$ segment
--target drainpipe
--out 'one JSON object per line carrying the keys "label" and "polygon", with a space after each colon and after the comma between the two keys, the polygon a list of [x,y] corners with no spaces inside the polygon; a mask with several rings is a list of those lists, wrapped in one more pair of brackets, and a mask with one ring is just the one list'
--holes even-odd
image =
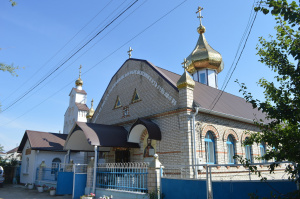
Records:
{"label": "drainpipe", "polygon": [[95,193],[96,179],[97,164],[98,160],[98,146],[94,146],[95,157],[94,160],[94,167],[93,178],[93,182],[92,193],[96,194]]}
{"label": "drainpipe", "polygon": [[195,107],[195,112],[196,113],[192,114],[192,118],[193,134],[193,154],[194,158],[193,156],[194,162],[194,178],[197,179],[197,169],[195,165],[197,164],[196,153],[196,145],[195,147],[196,143],[195,128],[195,117],[198,113],[199,109],[199,107]]}
{"label": "drainpipe", "polygon": [[70,153],[70,148],[67,152],[67,153],[64,157],[64,166],[66,163],[66,158]]}

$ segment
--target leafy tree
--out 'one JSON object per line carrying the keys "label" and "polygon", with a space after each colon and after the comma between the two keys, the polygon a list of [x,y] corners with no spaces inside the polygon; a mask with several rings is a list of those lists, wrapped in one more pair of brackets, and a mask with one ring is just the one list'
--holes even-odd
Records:
{"label": "leafy tree", "polygon": [[19,76],[16,74],[16,70],[20,68],[18,67],[14,67],[13,64],[9,65],[2,63],[0,63],[0,70],[4,72],[6,72],[6,71],[10,73],[10,74],[14,76]]}
{"label": "leafy tree", "polygon": [[[18,76],[15,71],[16,71],[17,68],[18,70],[18,67],[14,67],[13,64],[9,65],[8,65],[4,63],[0,63],[0,70],[5,72],[6,71],[7,71],[13,75],[16,76]],[[11,3],[11,6],[16,6],[17,4],[15,1],[11,0],[8,1]],[[1,51],[1,47],[0,49]]]}
{"label": "leafy tree", "polygon": [[16,168],[19,162],[18,160],[13,158],[13,159],[0,158],[0,166],[2,166],[4,170],[5,174],[5,183],[12,183],[13,181],[14,174],[15,170],[15,166]]}
{"label": "leafy tree", "polygon": [[13,0],[9,0],[9,1],[13,7],[14,6],[18,4],[14,1]]}
{"label": "leafy tree", "polygon": [[0,144],[0,152],[3,152],[4,151],[4,147]]}
{"label": "leafy tree", "polygon": [[[260,132],[249,135],[250,137],[243,144],[250,145],[257,143],[265,142],[269,146],[263,159],[281,161],[291,161],[295,163],[294,167],[290,166],[285,170],[290,174],[293,179],[299,180],[298,175],[300,159],[300,69],[300,65],[299,61],[300,57],[300,10],[298,5],[295,1],[279,0],[265,0],[260,2],[259,6],[255,8],[256,12],[262,12],[265,14],[271,14],[275,19],[277,24],[275,27],[276,33],[276,37],[270,36],[269,40],[259,37],[259,44],[257,47],[259,57],[259,61],[269,67],[276,74],[274,78],[278,83],[270,82],[263,78],[259,80],[258,85],[264,89],[265,101],[256,100],[251,93],[247,91],[247,87],[243,83],[239,83],[245,99],[252,104],[253,107],[263,111],[267,114],[267,121],[259,121],[255,124],[260,128]],[[270,164],[270,172],[274,171],[276,164]],[[244,159],[240,158],[241,163],[248,163]],[[258,171],[255,167],[251,169]]]}

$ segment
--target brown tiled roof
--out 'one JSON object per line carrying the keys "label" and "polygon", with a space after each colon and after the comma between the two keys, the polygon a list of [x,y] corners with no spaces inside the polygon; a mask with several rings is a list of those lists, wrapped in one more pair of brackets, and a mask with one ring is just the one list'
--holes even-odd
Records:
{"label": "brown tiled roof", "polygon": [[[247,103],[245,99],[231,94],[224,91],[217,103],[212,110],[212,114],[220,115],[225,116],[225,115],[232,119],[239,119],[246,122],[251,122],[254,120],[258,121],[261,119],[265,121],[266,115],[257,109],[253,109],[252,105],[249,103]],[[198,82],[195,82],[194,95],[194,103],[201,108],[202,108],[203,112],[210,112],[212,103],[214,101],[221,91],[215,88],[202,84]],[[176,90],[178,91],[176,84],[180,77],[180,75],[161,68],[156,66],[149,62],[145,60],[137,59],[129,58],[131,59],[126,60],[124,64],[129,61],[134,61],[143,62],[149,65],[150,67]],[[114,75],[109,84],[113,81]],[[108,86],[104,92],[105,93],[107,92]],[[116,74],[119,72],[117,70]],[[101,104],[99,102],[98,106]],[[98,107],[95,109],[98,110]],[[121,66],[119,70],[122,68]]]}
{"label": "brown tiled roof", "polygon": [[6,152],[8,154],[9,153],[13,153],[18,151],[18,147],[16,147]]}
{"label": "brown tiled roof", "polygon": [[36,150],[55,151],[63,151],[63,147],[65,143],[65,141],[68,135],[66,134],[51,133],[47,132],[36,131],[26,130],[19,147],[18,152],[22,152],[23,149],[27,140],[29,140],[30,145],[32,150]]}
{"label": "brown tiled roof", "polygon": [[[247,103],[245,99],[231,94],[224,91],[222,95],[215,106],[212,110],[214,111],[233,116],[250,120],[258,120],[262,119],[265,120],[266,115],[257,109],[253,109],[252,105],[249,103]],[[221,91],[221,90],[205,85],[195,81],[194,96],[194,102],[202,108],[209,110],[212,108],[212,103]],[[166,78],[172,85],[176,87],[176,84],[180,77],[180,75],[161,68],[153,65],[154,64],[148,63]]]}
{"label": "brown tiled roof", "polygon": [[71,94],[72,90],[74,90],[78,93],[85,94],[87,94],[85,90],[79,90],[76,88],[72,88],[72,89],[69,95]]}
{"label": "brown tiled roof", "polygon": [[89,109],[86,104],[76,103],[75,103],[79,110],[85,111],[89,111]]}
{"label": "brown tiled roof", "polygon": [[78,93],[85,94],[87,94],[85,90],[80,90],[76,88],[72,88]]}

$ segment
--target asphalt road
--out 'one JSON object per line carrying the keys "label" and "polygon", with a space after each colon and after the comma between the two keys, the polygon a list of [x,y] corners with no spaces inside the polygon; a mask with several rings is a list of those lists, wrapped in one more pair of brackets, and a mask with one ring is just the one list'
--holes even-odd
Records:
{"label": "asphalt road", "polygon": [[58,196],[50,196],[49,192],[47,192],[39,193],[36,189],[30,190],[25,187],[26,186],[20,185],[11,185],[3,184],[5,185],[1,188],[0,189],[0,199],[72,199],[72,196],[70,195]]}

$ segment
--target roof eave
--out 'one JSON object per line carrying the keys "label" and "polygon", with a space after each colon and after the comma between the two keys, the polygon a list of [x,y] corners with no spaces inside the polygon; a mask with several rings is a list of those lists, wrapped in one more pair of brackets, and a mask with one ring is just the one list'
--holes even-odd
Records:
{"label": "roof eave", "polygon": [[199,107],[199,112],[205,113],[217,116],[226,118],[239,121],[242,122],[248,123],[250,124],[254,124],[254,120],[249,119],[236,116],[224,113],[211,110],[203,108],[204,107]]}

